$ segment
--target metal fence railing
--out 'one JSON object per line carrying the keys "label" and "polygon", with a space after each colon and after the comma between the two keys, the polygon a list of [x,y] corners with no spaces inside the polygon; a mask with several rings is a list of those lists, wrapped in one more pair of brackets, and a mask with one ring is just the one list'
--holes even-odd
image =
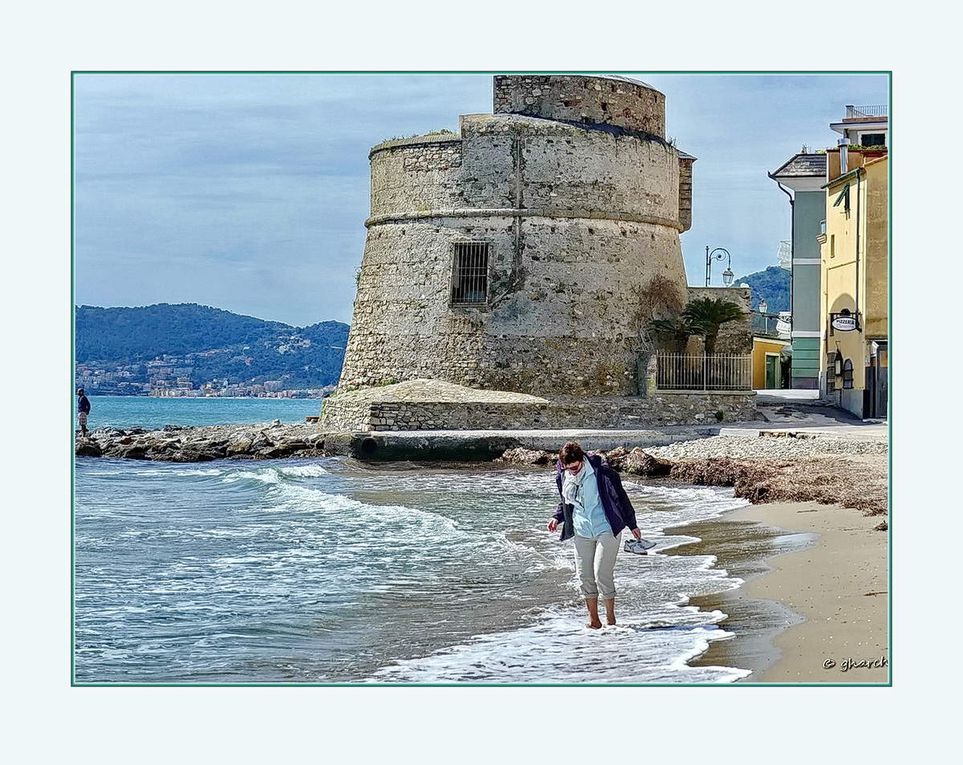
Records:
{"label": "metal fence railing", "polygon": [[694,355],[660,352],[657,357],[656,387],[661,390],[712,391],[748,391],[752,389],[751,355],[724,354],[704,355]]}
{"label": "metal fence railing", "polygon": [[846,105],[846,119],[857,119],[871,117],[883,117],[887,116],[888,110],[888,105],[876,105],[862,106]]}

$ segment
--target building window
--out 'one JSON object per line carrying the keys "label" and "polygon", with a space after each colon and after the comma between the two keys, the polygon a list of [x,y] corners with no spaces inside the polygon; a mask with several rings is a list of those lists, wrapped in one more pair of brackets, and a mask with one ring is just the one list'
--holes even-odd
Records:
{"label": "building window", "polygon": [[489,243],[469,242],[454,244],[453,272],[451,300],[452,305],[476,305],[488,303],[488,283]]}
{"label": "building window", "polygon": [[836,388],[836,380],[834,366],[832,362],[826,367],[826,384],[827,392],[834,392]]}
{"label": "building window", "polygon": [[850,211],[850,185],[847,183],[833,204],[834,208],[842,204],[845,212],[848,215]]}
{"label": "building window", "polygon": [[835,236],[833,233],[830,237],[830,257],[833,258],[835,257]]}
{"label": "building window", "polygon": [[843,366],[843,389],[853,389],[853,364],[851,359],[845,359]]}
{"label": "building window", "polygon": [[860,139],[860,144],[863,146],[885,146],[885,133],[877,133],[875,134],[863,134]]}

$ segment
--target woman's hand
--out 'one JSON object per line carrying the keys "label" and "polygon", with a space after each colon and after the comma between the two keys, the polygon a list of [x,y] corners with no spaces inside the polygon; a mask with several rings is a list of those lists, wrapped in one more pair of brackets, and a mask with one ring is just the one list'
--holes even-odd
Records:
{"label": "woman's hand", "polygon": [[553,518],[548,521],[547,527],[548,531],[552,532],[556,531],[558,527],[558,523],[557,519]]}
{"label": "woman's hand", "polygon": [[636,540],[640,540],[642,535],[640,529],[636,528],[634,529],[630,529],[632,534]]}

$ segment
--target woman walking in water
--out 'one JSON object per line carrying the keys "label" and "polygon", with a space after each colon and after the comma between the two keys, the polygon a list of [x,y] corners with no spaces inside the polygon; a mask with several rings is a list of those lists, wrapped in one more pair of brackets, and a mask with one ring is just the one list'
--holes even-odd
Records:
{"label": "woman walking in water", "polygon": [[556,466],[556,482],[561,500],[554,516],[548,523],[548,530],[554,532],[562,524],[561,540],[574,537],[576,570],[589,616],[588,628],[598,629],[602,627],[598,609],[598,600],[601,592],[608,625],[616,625],[614,571],[622,530],[627,527],[637,540],[641,539],[633,506],[624,490],[618,473],[603,462],[598,455],[585,453],[578,442],[568,442],[562,447]]}

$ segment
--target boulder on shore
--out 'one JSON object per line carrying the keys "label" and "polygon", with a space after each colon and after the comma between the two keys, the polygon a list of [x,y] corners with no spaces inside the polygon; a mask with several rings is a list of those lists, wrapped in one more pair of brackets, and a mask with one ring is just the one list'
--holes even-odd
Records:
{"label": "boulder on shore", "polygon": [[603,454],[606,461],[612,468],[620,472],[649,477],[669,476],[672,464],[652,456],[642,449],[637,447],[630,451],[624,447],[619,447]]}
{"label": "boulder on shore", "polygon": [[557,455],[546,451],[529,449],[522,447],[517,447],[506,450],[497,461],[513,464],[526,465],[546,465],[553,464]]}
{"label": "boulder on shore", "polygon": [[324,456],[324,434],[317,433],[317,425],[295,424],[284,425],[277,421],[267,425],[230,425],[195,427],[167,426],[159,430],[103,428],[91,432],[88,438],[76,438],[75,451],[76,456],[180,462],[203,462],[229,457],[241,459],[264,459],[305,456],[310,457]]}

